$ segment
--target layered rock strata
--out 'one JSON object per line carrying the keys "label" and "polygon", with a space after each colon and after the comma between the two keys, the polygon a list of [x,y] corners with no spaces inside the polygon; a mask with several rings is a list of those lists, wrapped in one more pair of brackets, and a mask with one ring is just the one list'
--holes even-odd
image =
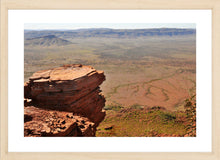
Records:
{"label": "layered rock strata", "polygon": [[[24,98],[26,99],[25,106],[25,115],[27,120],[29,116],[29,121],[25,121],[25,135],[30,136],[94,136],[96,128],[99,124],[105,117],[105,112],[102,110],[105,104],[105,99],[101,92],[99,86],[105,79],[103,71],[98,71],[93,68],[94,67],[78,65],[71,64],[73,65],[64,65],[64,66],[48,70],[39,71],[33,74],[29,79],[29,81],[24,84]],[[57,122],[55,126],[49,124],[53,123],[50,119],[63,121],[67,122],[65,128],[63,124],[61,128],[60,128],[56,131]],[[70,119],[67,117],[68,113],[71,113],[76,118]],[[84,123],[80,124],[80,120],[81,122],[80,117]],[[52,114],[54,118],[51,118],[51,112]],[[39,115],[44,115],[44,118],[43,118]],[[45,123],[47,118],[48,123]],[[37,130],[33,128],[39,128]],[[50,130],[50,133],[46,133]]]}

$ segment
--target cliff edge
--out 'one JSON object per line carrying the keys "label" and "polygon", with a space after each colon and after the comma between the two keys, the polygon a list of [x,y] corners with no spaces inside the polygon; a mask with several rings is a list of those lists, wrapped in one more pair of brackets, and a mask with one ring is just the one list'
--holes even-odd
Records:
{"label": "cliff edge", "polygon": [[99,85],[106,79],[103,71],[98,71],[90,66],[84,66],[80,64],[71,64],[69,65],[65,65],[61,67],[35,72],[24,85],[24,96],[25,100],[24,105],[24,136],[95,136],[96,129],[99,124],[105,118],[105,111],[102,110],[105,105],[105,99],[101,92]]}

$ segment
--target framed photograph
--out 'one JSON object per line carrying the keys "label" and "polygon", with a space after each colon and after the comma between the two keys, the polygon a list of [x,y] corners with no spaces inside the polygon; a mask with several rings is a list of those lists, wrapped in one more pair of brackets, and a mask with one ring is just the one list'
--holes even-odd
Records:
{"label": "framed photograph", "polygon": [[77,3],[73,4],[69,2],[55,3],[51,1],[34,3],[19,1],[15,2],[7,1],[1,1],[1,121],[1,159],[8,159],[58,159],[110,159],[114,158],[119,159],[219,159],[220,140],[217,135],[219,131],[218,104],[219,87],[218,83],[219,35],[219,15],[220,3],[216,1],[196,1],[190,4],[184,1],[172,2],[168,0],[165,7],[162,2],[129,2],[125,3],[112,1]]}

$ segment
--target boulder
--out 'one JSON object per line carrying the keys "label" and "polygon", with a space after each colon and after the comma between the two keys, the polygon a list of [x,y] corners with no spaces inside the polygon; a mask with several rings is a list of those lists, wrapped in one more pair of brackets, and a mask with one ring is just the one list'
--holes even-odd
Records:
{"label": "boulder", "polygon": [[[27,104],[27,99],[31,99],[31,106],[37,108],[41,112],[46,114],[46,112],[52,111],[58,114],[68,113],[87,118],[89,122],[94,123],[92,130],[96,130],[96,128],[99,124],[105,117],[105,112],[102,110],[105,105],[105,98],[101,93],[100,86],[105,79],[104,71],[96,71],[93,67],[89,66],[84,66],[80,64],[72,64],[68,65],[65,65],[61,67],[35,72],[24,85],[25,110],[33,111],[36,114],[32,115],[32,120],[27,122],[26,133],[28,133],[27,128],[33,128],[32,123],[36,125],[45,124],[42,120],[34,118],[37,114],[38,110],[30,109],[30,105]],[[80,125],[74,121],[72,121],[67,128],[71,129],[65,131],[61,129],[55,130],[53,134],[48,134],[49,130],[53,132],[53,129],[45,128],[40,129],[44,132],[36,131],[31,131],[32,135],[33,133],[37,133],[41,136],[47,136],[51,135],[62,136],[69,135],[69,130],[75,130],[72,128],[79,128]],[[82,131],[82,135],[86,134],[87,135],[93,135],[93,131],[90,132],[87,128],[83,124],[81,129],[77,129]],[[74,132],[73,136],[80,135],[79,133]],[[31,115],[26,113],[26,117]]]}

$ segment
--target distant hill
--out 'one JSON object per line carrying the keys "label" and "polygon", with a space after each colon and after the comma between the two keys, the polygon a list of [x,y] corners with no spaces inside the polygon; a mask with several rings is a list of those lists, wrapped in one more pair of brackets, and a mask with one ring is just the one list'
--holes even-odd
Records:
{"label": "distant hill", "polygon": [[45,36],[37,37],[25,39],[25,43],[24,41],[25,46],[31,46],[35,45],[36,47],[36,45],[41,46],[54,46],[54,45],[58,46],[62,46],[70,44],[71,44],[73,43],[69,41],[61,38],[59,38],[54,35],[47,35]]}
{"label": "distant hill", "polygon": [[90,28],[88,29],[68,30],[25,30],[24,35],[25,39],[50,35],[54,35],[60,38],[68,39],[69,38],[79,38],[98,37],[117,38],[135,38],[139,37],[156,36],[176,36],[195,35],[197,30],[193,29],[188,29],[170,28],[140,29],[119,29],[99,28]]}

